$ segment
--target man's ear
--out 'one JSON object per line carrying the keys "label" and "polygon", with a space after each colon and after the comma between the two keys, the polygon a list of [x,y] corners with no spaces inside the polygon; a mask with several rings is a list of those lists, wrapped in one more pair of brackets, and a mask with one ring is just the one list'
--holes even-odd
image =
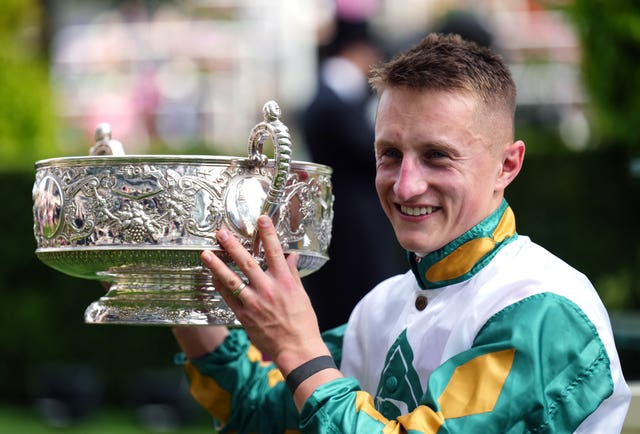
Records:
{"label": "man's ear", "polygon": [[525,152],[525,145],[523,141],[519,140],[508,145],[503,151],[501,169],[496,182],[495,189],[503,191],[516,177],[522,168]]}

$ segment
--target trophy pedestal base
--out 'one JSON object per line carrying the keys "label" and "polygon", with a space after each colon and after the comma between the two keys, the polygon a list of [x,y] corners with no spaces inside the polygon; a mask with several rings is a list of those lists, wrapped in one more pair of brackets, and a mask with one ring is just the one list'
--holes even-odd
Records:
{"label": "trophy pedestal base", "polygon": [[213,286],[210,275],[199,270],[178,272],[156,271],[147,273],[123,274],[109,274],[112,284],[106,295],[89,305],[84,314],[85,323],[92,324],[161,325],[169,326],[184,325],[222,325],[232,327],[240,327],[240,323]]}

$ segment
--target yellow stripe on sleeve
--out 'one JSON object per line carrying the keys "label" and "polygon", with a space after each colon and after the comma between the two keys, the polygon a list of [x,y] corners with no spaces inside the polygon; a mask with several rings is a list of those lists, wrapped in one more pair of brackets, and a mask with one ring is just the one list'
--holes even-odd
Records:
{"label": "yellow stripe on sleeve", "polygon": [[372,418],[382,423],[387,424],[389,423],[389,420],[376,410],[374,405],[373,398],[369,393],[362,391],[356,391],[356,411],[358,412],[362,411],[368,415]]}
{"label": "yellow stripe on sleeve", "polygon": [[187,361],[184,365],[185,372],[189,379],[190,388],[190,392],[194,399],[214,417],[224,423],[229,420],[231,412],[231,397],[229,393],[218,385],[212,378],[202,375],[193,364]]}
{"label": "yellow stripe on sleeve", "polygon": [[428,406],[421,405],[409,413],[398,417],[398,421],[401,423],[405,430],[404,432],[409,430],[413,430],[425,433],[436,433],[444,423],[445,418],[441,412],[436,412]]}
{"label": "yellow stripe on sleeve", "polygon": [[[271,364],[271,362],[265,361],[261,352],[254,346],[250,345],[247,352],[247,356],[250,361],[254,363],[258,363],[262,366],[265,367]],[[269,387],[273,388],[276,385],[284,381],[282,374],[278,368],[273,365],[273,369],[267,372],[267,376]]]}
{"label": "yellow stripe on sleeve", "polygon": [[446,419],[468,416],[492,411],[496,403],[511,369],[515,355],[515,349],[508,349],[479,356],[456,368],[449,382],[438,400],[442,412]]}
{"label": "yellow stripe on sleeve", "polygon": [[415,430],[426,433],[432,433],[436,432],[444,422],[444,417],[440,412],[435,412],[429,407],[422,405],[418,407],[410,413],[399,417],[397,421],[391,421],[378,412],[375,408],[372,396],[366,392],[360,391],[356,393],[356,409],[365,413],[373,419],[385,425],[383,430],[383,434],[398,434],[407,432],[409,430]]}

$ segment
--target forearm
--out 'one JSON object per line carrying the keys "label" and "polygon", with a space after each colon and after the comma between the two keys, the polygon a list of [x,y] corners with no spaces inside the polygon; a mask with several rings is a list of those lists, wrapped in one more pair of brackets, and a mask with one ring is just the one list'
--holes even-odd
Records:
{"label": "forearm", "polygon": [[[176,358],[177,362],[183,365],[189,381],[189,390],[196,401],[213,416],[219,426],[226,432],[284,432],[298,427],[298,412],[277,368],[272,362],[263,361],[262,354],[250,343],[243,329],[230,329],[227,337],[215,350],[189,360],[182,357]],[[210,346],[198,344],[202,351]]]}
{"label": "forearm", "polygon": [[[180,326],[172,328],[173,335],[187,359],[194,360],[214,351],[221,345],[229,334],[228,328],[221,326]],[[326,369],[312,375],[300,384],[293,396],[296,406],[300,410],[306,401],[316,388],[327,382],[344,376],[336,369]],[[319,355],[329,355],[329,348],[321,341],[310,350],[308,348],[301,354],[289,355],[278,358],[279,364],[277,364],[284,376],[303,363]]]}
{"label": "forearm", "polygon": [[228,328],[222,326],[179,326],[172,328],[173,334],[183,352],[188,359],[195,359],[201,357],[210,352],[214,351],[225,339],[229,334]]}

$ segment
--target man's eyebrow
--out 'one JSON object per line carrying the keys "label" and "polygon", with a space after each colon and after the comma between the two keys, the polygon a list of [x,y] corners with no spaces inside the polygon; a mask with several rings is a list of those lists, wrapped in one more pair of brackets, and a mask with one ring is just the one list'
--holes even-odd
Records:
{"label": "man's eyebrow", "polygon": [[375,139],[373,143],[374,147],[374,149],[383,148],[392,148],[398,147],[397,143],[391,140],[383,139]]}
{"label": "man's eyebrow", "polygon": [[459,153],[459,150],[448,142],[439,140],[430,140],[423,142],[419,143],[416,145],[419,149],[424,150],[434,150],[446,151],[450,153],[457,154]]}

